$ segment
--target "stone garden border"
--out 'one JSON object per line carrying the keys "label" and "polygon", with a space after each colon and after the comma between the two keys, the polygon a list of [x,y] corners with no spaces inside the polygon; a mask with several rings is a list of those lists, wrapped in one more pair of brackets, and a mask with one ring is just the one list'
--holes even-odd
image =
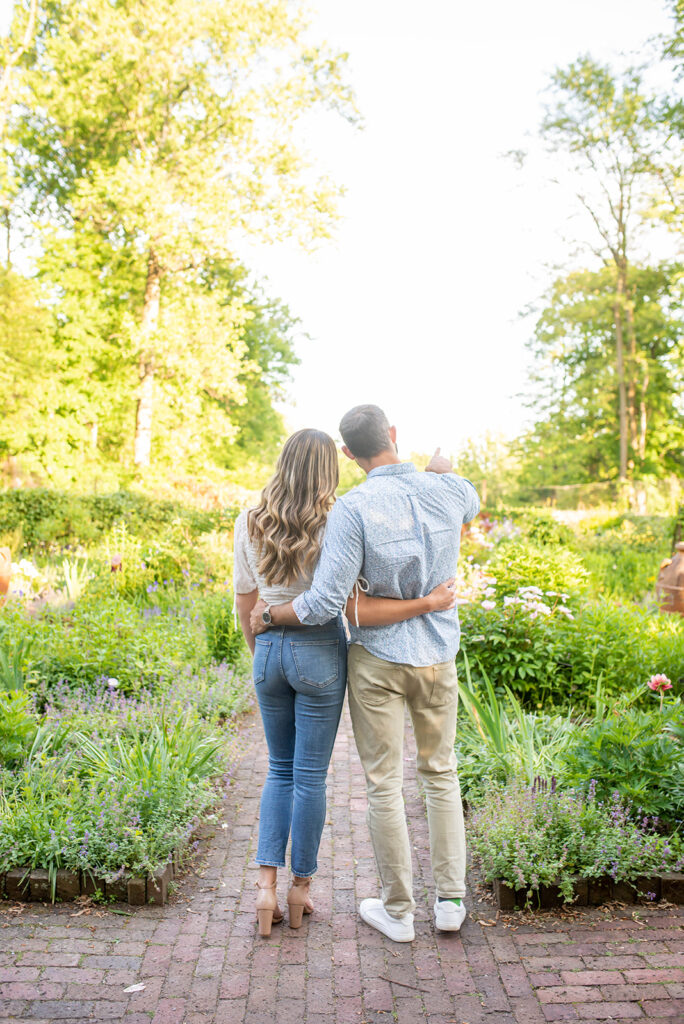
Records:
{"label": "stone garden border", "polygon": [[[658,876],[639,876],[634,883],[624,882],[614,882],[609,876],[597,879],[577,879],[574,886],[575,894],[574,902],[567,906],[596,906],[611,900],[616,900],[627,904],[638,902],[640,894],[653,893],[653,902],[662,899],[674,904],[684,904],[684,873],[666,873]],[[515,889],[503,880],[498,879],[493,882],[495,901],[500,910],[509,911],[526,906],[526,889]],[[531,909],[551,909],[565,906],[558,886],[541,886],[537,896],[533,896],[530,902]]]}
{"label": "stone garden border", "polygon": [[[82,895],[92,896],[99,892],[103,897],[135,906],[148,904],[163,905],[168,902],[169,883],[180,873],[180,858],[175,853],[167,864],[147,877],[124,876],[111,882],[84,871],[77,872],[60,869],[56,872],[55,901],[70,901]],[[52,900],[49,872],[44,869],[32,869],[26,866],[0,873],[0,898],[6,897],[11,900],[29,902],[48,902]]]}

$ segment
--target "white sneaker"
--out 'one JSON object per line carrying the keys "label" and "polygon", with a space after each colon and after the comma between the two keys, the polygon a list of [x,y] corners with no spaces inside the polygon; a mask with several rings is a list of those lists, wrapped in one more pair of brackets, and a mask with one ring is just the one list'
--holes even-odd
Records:
{"label": "white sneaker", "polygon": [[381,899],[371,898],[360,901],[359,912],[362,919],[367,923],[381,932],[394,941],[399,942],[411,942],[415,937],[412,913],[408,913],[400,918],[393,917],[387,913]]}
{"label": "white sneaker", "polygon": [[458,905],[449,900],[440,902],[437,898],[434,905],[435,925],[438,930],[445,931],[459,931],[465,919],[467,911],[463,901]]}

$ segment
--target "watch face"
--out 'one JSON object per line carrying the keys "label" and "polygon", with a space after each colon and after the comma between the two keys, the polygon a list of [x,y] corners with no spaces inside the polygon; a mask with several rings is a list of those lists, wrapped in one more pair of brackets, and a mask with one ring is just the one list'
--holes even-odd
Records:
{"label": "watch face", "polygon": [[271,624],[271,616],[269,611],[265,610],[262,614],[262,619],[263,623],[267,625]]}

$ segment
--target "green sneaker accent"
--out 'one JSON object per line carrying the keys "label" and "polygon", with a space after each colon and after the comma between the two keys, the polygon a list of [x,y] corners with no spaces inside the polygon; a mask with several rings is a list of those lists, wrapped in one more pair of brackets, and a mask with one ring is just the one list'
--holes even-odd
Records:
{"label": "green sneaker accent", "polygon": [[445,902],[451,902],[458,906],[462,904],[462,898],[438,898],[438,902],[442,903]]}

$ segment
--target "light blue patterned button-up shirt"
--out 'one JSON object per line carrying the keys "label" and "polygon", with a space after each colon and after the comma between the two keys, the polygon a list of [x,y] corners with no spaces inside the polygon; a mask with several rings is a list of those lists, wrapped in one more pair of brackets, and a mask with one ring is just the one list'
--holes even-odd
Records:
{"label": "light blue patterned button-up shirt", "polygon": [[[480,509],[478,495],[470,482],[456,475],[418,472],[412,463],[399,463],[372,469],[365,482],[337,500],[329,516],[319,562],[310,589],[294,599],[293,609],[302,623],[311,625],[326,623],[343,608],[359,576],[369,581],[369,595],[409,599],[425,596],[437,585],[455,575],[459,550],[461,526],[472,519]],[[350,624],[352,642],[357,642],[374,655],[390,662],[420,666],[432,665],[452,659],[458,651],[460,628],[457,609],[443,612],[434,612],[389,626],[360,628]]]}

